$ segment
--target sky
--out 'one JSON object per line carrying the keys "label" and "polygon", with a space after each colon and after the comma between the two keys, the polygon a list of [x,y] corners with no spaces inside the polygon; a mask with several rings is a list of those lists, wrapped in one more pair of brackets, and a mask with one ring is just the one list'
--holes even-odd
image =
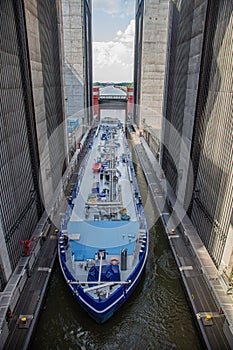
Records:
{"label": "sky", "polygon": [[133,64],[134,50],[135,2],[134,0],[93,0],[92,25],[93,51],[93,81],[106,82],[133,82]]}

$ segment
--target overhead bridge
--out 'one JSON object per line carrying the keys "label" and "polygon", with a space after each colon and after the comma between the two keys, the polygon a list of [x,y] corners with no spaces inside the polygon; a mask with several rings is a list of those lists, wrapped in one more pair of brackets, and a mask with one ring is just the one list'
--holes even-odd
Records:
{"label": "overhead bridge", "polygon": [[99,95],[98,101],[100,110],[107,109],[120,109],[127,110],[127,105],[128,99],[126,95],[101,95],[100,97]]}
{"label": "overhead bridge", "polygon": [[98,99],[99,101],[99,102],[111,100],[116,100],[123,101],[127,102],[128,101],[128,97],[125,95],[101,95],[101,97],[100,95]]}
{"label": "overhead bridge", "polygon": [[111,116],[119,118],[123,123],[126,120],[128,113],[132,113],[133,99],[133,88],[124,88],[126,89],[115,87],[113,85],[109,85],[102,88],[98,87],[93,87],[94,107],[94,114],[100,118],[100,119],[107,116]]}

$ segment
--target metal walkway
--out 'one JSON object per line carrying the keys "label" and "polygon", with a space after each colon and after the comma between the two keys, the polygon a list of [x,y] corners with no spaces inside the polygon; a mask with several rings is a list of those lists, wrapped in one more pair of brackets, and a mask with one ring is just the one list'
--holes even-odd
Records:
{"label": "metal walkway", "polygon": [[[48,285],[51,274],[57,254],[57,235],[55,231],[56,227],[59,227],[60,217],[60,213],[65,212],[67,206],[67,202],[73,185],[72,177],[71,181],[66,191],[66,195],[60,205],[57,215],[55,216],[46,240],[42,244],[41,250],[30,277],[28,279],[23,289],[11,319],[9,321],[9,335],[3,349],[6,350],[25,350],[29,348],[30,341],[36,326]],[[25,324],[21,321],[25,317],[26,319]],[[74,174],[75,177],[78,176]]]}
{"label": "metal walkway", "polygon": [[[3,349],[15,350],[21,349],[19,350],[27,349],[31,337],[36,324],[41,307],[52,269],[56,255],[57,237],[51,232],[41,249],[41,253],[33,270],[32,276],[28,279],[20,297],[19,301],[9,322],[9,330],[10,332],[6,343]],[[20,320],[25,318],[24,322]]]}
{"label": "metal walkway", "polygon": [[[60,221],[66,210],[68,202],[74,187],[78,174],[78,169],[84,156],[85,152],[78,150],[77,151],[69,165],[65,174],[63,183],[64,189],[64,193],[56,204],[56,210],[53,216],[53,222],[50,226],[48,231],[46,237],[41,237],[38,243],[41,246],[30,274],[23,286],[16,292],[21,294],[17,298],[18,301],[10,318],[8,316],[8,323],[9,333],[5,342],[0,341],[0,349],[8,350],[25,350],[29,348],[30,341],[36,326],[48,285],[52,270],[57,254],[57,235],[55,231],[57,227],[60,227]],[[87,131],[82,140],[83,144],[83,150],[88,144],[89,140]],[[30,256],[34,256],[34,252],[32,249]],[[31,257],[26,257],[23,259],[27,259]],[[91,132],[89,137],[91,137]]]}
{"label": "metal walkway", "polygon": [[[232,334],[229,329],[233,319],[233,303],[232,296],[227,294],[220,276],[218,276],[218,272],[201,240],[191,222],[182,208],[178,204],[171,188],[162,175],[160,166],[148,146],[143,137],[138,138],[134,133],[131,139],[133,139],[134,149],[138,157],[145,176],[147,181],[151,196],[158,211],[180,273],[190,303],[207,349],[218,350],[229,349],[233,348],[233,341]],[[175,206],[175,211],[172,210]]]}

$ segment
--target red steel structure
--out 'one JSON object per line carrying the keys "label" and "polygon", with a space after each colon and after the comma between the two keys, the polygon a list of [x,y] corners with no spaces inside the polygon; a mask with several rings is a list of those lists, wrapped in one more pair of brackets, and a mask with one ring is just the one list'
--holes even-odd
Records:
{"label": "red steel structure", "polygon": [[98,87],[93,87],[93,101],[94,111],[94,115],[98,116],[99,118],[99,102],[98,104],[99,92],[100,88]]}

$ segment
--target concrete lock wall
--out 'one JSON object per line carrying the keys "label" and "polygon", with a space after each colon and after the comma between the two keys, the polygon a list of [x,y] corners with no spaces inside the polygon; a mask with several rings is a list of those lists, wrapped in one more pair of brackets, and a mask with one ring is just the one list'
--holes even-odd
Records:
{"label": "concrete lock wall", "polygon": [[169,1],[167,0],[162,1],[156,0],[145,0],[144,3],[143,29],[142,48],[142,53],[140,90],[141,94],[140,99],[140,124],[143,126],[148,125],[155,129],[160,130],[161,128],[162,114],[163,104],[164,84],[166,61],[168,27],[168,17]]}

